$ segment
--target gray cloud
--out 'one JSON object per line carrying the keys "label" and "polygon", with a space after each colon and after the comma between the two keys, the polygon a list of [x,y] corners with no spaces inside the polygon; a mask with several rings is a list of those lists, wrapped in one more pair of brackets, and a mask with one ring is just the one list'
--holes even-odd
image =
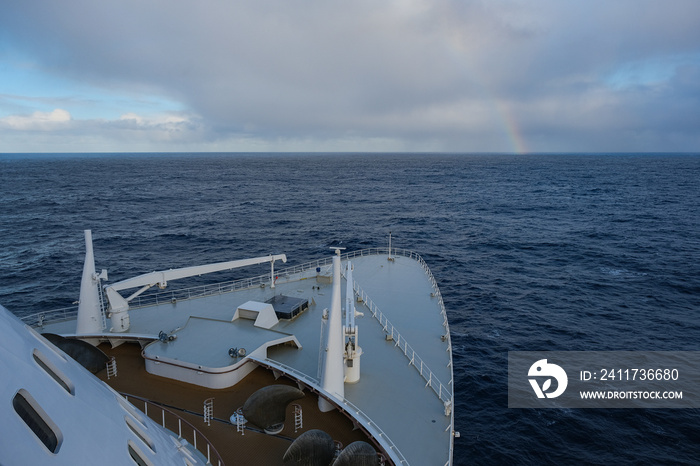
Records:
{"label": "gray cloud", "polygon": [[[266,148],[297,144],[310,149],[369,147],[410,149],[511,151],[517,149],[514,131],[529,150],[697,150],[700,137],[695,134],[700,122],[698,75],[700,71],[700,3],[694,0],[632,0],[575,2],[506,0],[481,1],[329,2],[307,1],[234,2],[169,0],[104,2],[9,2],[0,20],[0,36],[5,43],[33,57],[48,73],[130,95],[158,95],[181,103],[186,110],[176,124],[173,115],[144,120],[130,129],[122,119],[109,122],[72,121],[73,129],[87,137],[92,130],[113,141],[126,130],[145,146],[150,137],[156,149],[170,143],[201,147],[218,142],[246,141]],[[660,82],[609,81],[627,66],[663,62],[668,76]]]}

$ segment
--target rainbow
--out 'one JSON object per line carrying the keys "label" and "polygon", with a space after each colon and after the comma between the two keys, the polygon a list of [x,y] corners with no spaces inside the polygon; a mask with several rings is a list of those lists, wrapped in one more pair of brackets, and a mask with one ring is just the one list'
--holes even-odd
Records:
{"label": "rainbow", "polygon": [[516,119],[510,107],[504,102],[496,99],[496,108],[501,121],[503,122],[504,128],[513,148],[515,153],[520,154],[524,154],[529,152],[520,128]]}
{"label": "rainbow", "polygon": [[492,103],[495,112],[495,116],[501,123],[512,147],[513,153],[522,154],[530,152],[524,138],[520,127],[511,106],[505,101],[497,97],[497,93],[493,91],[488,84],[490,81],[480,70],[472,56],[469,46],[470,42],[465,38],[463,33],[458,32],[447,36],[444,46],[448,55],[456,66],[472,84],[476,86],[487,99],[487,103]]}

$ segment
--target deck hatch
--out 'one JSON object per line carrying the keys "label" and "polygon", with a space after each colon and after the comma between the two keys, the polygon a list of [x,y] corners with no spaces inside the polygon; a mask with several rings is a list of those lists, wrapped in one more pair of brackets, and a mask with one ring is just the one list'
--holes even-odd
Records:
{"label": "deck hatch", "polygon": [[281,319],[292,319],[309,308],[309,300],[302,298],[297,298],[284,295],[276,295],[264,302],[272,305],[278,318]]}

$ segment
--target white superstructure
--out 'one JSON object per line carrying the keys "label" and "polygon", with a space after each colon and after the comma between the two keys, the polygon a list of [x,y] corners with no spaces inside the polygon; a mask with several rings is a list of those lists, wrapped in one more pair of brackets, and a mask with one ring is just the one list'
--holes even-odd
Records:
{"label": "white superstructure", "polygon": [[[39,331],[118,346],[126,342],[140,342],[145,370],[152,376],[185,383],[197,390],[215,390],[211,394],[235,392],[256,368],[270,369],[276,378],[283,375],[316,400],[312,412],[303,416],[320,421],[336,412],[346,415],[388,465],[451,465],[454,432],[452,354],[447,317],[437,285],[425,262],[412,251],[381,248],[334,254],[311,263],[274,271],[274,262],[287,256],[277,255],[150,273],[103,286],[109,307],[105,308],[84,304],[102,302],[92,294],[83,299],[77,317],[49,323],[42,315],[36,322]],[[183,290],[162,290],[173,279],[242,266],[249,267],[270,262],[270,273],[228,283]],[[89,288],[101,283],[107,272],[96,276],[89,243],[83,282]],[[244,432],[247,427],[237,406],[226,406],[221,418],[231,419],[233,432]],[[231,437],[237,451],[246,449],[247,436]],[[110,318],[112,325],[95,326],[92,316]],[[295,425],[310,428],[295,407]],[[119,292],[131,288],[138,289],[125,299]],[[89,328],[80,323],[89,320]]]}
{"label": "white superstructure", "polygon": [[0,341],[0,371],[2,375],[0,413],[2,424],[0,432],[0,465],[46,465],[93,464],[121,466],[135,463],[166,466],[203,464],[207,461],[173,433],[162,428],[55,346],[0,306],[0,327],[2,334]]}

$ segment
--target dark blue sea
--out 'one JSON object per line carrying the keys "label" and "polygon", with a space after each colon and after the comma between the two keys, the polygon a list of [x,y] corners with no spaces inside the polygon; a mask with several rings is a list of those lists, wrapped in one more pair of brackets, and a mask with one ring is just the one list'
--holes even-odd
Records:
{"label": "dark blue sea", "polygon": [[331,245],[355,249],[386,245],[391,230],[394,246],[416,250],[430,266],[443,294],[453,336],[456,410],[455,464],[567,465],[572,464],[700,464],[700,413],[693,409],[508,409],[507,404],[507,351],[544,350],[700,350],[700,155],[606,154],[575,155],[317,154],[71,154],[13,155],[0,155],[0,303],[19,316],[70,305],[77,300],[84,252],[83,229],[92,229],[97,269],[107,268],[112,281],[155,270],[275,253],[286,253],[292,265],[329,254]]}

